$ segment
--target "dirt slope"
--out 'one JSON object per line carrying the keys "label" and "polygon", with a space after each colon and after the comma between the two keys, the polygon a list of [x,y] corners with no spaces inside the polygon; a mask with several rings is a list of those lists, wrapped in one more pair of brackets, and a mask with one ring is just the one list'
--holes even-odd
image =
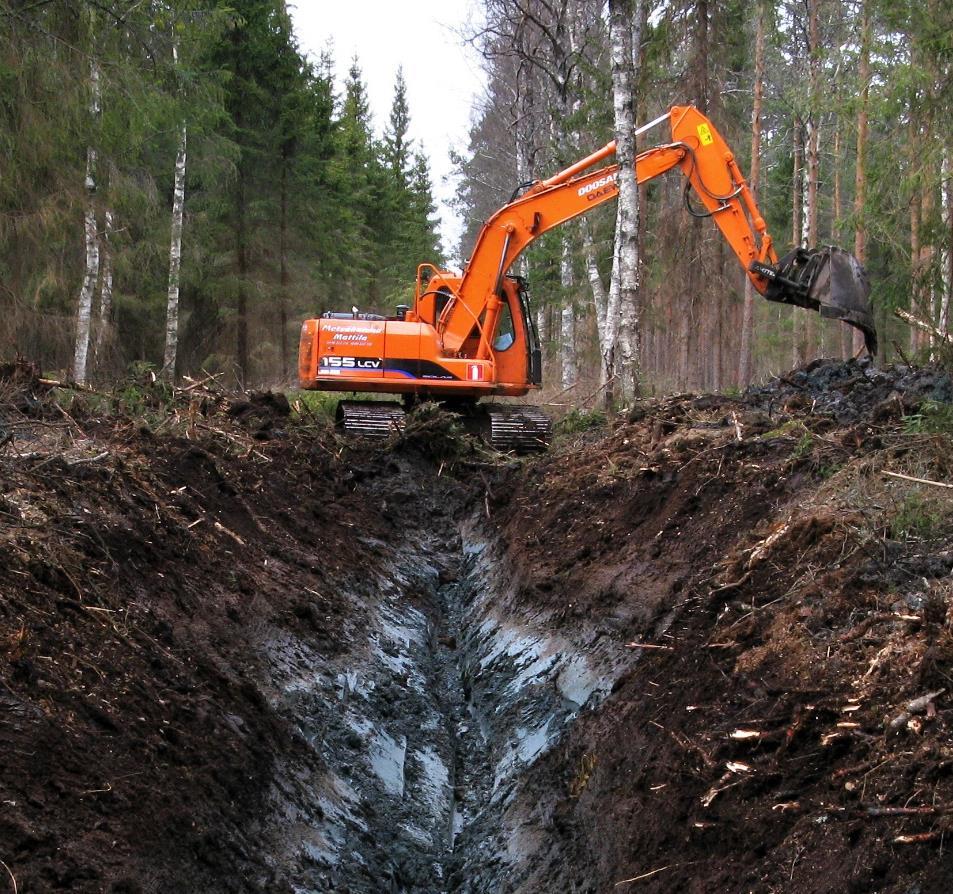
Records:
{"label": "dirt slope", "polygon": [[[346,446],[274,395],[236,401],[197,389],[169,401],[160,389],[139,388],[117,410],[91,394],[63,410],[28,371],[7,369],[0,385],[1,424],[16,438],[0,454],[0,853],[22,892],[285,891],[821,891],[940,892],[953,871],[945,840],[953,801],[951,587],[953,504],[949,490],[885,474],[951,481],[949,378],[930,371],[878,373],[855,364],[822,364],[740,399],[680,397],[643,405],[611,430],[580,435],[539,460],[492,463],[437,418],[424,418],[416,435],[389,445]],[[561,732],[529,751],[501,725],[480,753],[487,766],[460,767],[453,800],[464,804],[483,840],[470,842],[448,816],[448,848],[465,841],[487,869],[460,853],[427,883],[423,862],[383,842],[383,831],[413,803],[413,774],[401,776],[399,793],[371,804],[373,760],[362,737],[340,721],[359,704],[347,683],[333,695],[336,668],[363,667],[380,613],[376,589],[417,559],[437,584],[451,587],[467,557],[445,559],[459,544],[459,524],[492,545],[494,592],[482,590],[483,608],[582,654],[612,655],[606,694],[568,702],[545,675],[528,677],[517,704],[495,703],[492,716],[525,722],[533,692],[559,712]],[[448,690],[461,640],[483,637],[491,655],[506,657],[484,617],[447,635],[438,605],[409,589],[406,603],[433,628],[414,648],[430,648]],[[322,685],[307,696],[324,732],[313,734],[275,674],[274,644],[280,640]],[[373,694],[373,710],[413,736],[401,689],[410,679],[399,643],[380,657],[399,671]],[[461,702],[448,709],[446,742],[480,715],[464,661]],[[303,829],[327,836],[346,824],[346,857],[338,864],[308,846]],[[349,794],[350,814],[335,813],[313,796],[330,781]],[[509,773],[505,798],[488,775],[500,777],[500,754]]]}
{"label": "dirt slope", "polygon": [[922,400],[948,397],[949,379],[899,373],[874,383],[857,365],[823,366],[742,401],[687,397],[645,407],[608,438],[583,438],[497,487],[496,521],[514,567],[523,571],[522,602],[561,613],[568,628],[601,618],[605,635],[648,646],[633,649],[633,665],[600,708],[581,717],[524,794],[535,822],[550,831],[529,890],[548,891],[546,878],[561,877],[579,891],[607,891],[628,878],[637,891],[826,891],[946,892],[953,866],[945,840],[953,807],[950,692],[953,646],[950,625],[953,507],[948,490],[889,477],[883,471],[951,481],[950,436],[930,434],[930,417],[949,422],[949,409]]}
{"label": "dirt slope", "polygon": [[322,761],[275,706],[261,644],[274,628],[289,630],[329,657],[362,625],[365,606],[340,595],[371,572],[381,557],[357,539],[393,537],[415,479],[404,458],[357,450],[343,458],[329,433],[280,431],[287,421],[268,398],[226,414],[224,400],[178,405],[180,435],[155,434],[125,413],[90,409],[93,398],[76,401],[68,419],[35,382],[8,383],[5,420],[16,439],[0,459],[0,856],[14,870],[20,891],[289,891],[271,821],[280,761],[304,773]]}

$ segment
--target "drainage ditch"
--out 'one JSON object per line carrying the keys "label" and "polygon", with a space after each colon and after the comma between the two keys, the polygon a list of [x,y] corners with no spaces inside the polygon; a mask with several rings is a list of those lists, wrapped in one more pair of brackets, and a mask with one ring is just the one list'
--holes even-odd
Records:
{"label": "drainage ditch", "polygon": [[[546,632],[546,617],[509,614],[519,582],[498,551],[472,523],[448,540],[415,541],[396,551],[387,572],[354,597],[372,604],[371,622],[332,662],[293,639],[276,640],[268,647],[279,709],[294,719],[300,733],[321,760],[322,770],[315,779],[290,781],[291,768],[274,792],[285,834],[283,864],[294,866],[294,890],[300,894],[329,891],[434,894],[500,892],[530,871],[539,836],[522,794],[537,762],[555,745],[576,716],[598,702],[609,690],[622,658],[616,645],[591,633],[587,643]],[[385,550],[384,544],[374,541],[367,548]]]}

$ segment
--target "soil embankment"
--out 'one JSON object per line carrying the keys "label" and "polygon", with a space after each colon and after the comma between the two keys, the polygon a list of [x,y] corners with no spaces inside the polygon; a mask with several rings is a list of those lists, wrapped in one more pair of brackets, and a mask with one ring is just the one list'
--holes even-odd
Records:
{"label": "soil embankment", "polygon": [[13,436],[0,458],[0,856],[22,891],[514,892],[591,891],[945,891],[952,867],[944,845],[953,802],[951,585],[953,501],[936,483],[950,481],[950,379],[930,371],[876,373],[856,364],[820,364],[741,398],[683,397],[643,404],[609,431],[582,433],[532,461],[490,461],[435,416],[395,443],[347,445],[273,395],[234,402],[200,388],[170,398],[159,389],[139,388],[117,408],[88,395],[65,407],[23,370],[7,369],[2,391],[4,429]]}

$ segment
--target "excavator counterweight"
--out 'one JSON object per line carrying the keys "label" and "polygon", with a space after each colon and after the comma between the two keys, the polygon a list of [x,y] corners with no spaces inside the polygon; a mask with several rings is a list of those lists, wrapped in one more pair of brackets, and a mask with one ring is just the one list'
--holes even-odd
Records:
{"label": "excavator counterweight", "polygon": [[[462,275],[421,263],[412,307],[401,306],[393,318],[365,313],[329,313],[303,323],[299,355],[299,380],[303,389],[398,394],[406,401],[433,400],[459,409],[499,449],[522,451],[545,448],[551,427],[539,408],[512,406],[478,410],[481,397],[520,397],[541,386],[541,351],[525,281],[508,273],[521,252],[540,235],[618,196],[619,165],[610,162],[616,149],[613,141],[568,168],[517,193],[484,223]],[[863,268],[854,257],[837,247],[797,248],[779,260],[753,195],[731,151],[710,120],[692,106],[675,106],[640,132],[668,121],[672,140],[639,153],[635,165],[636,180],[643,184],[678,167],[686,180],[686,206],[694,216],[711,218],[724,236],[756,290],[768,300],[795,305],[850,324],[863,332],[868,351],[876,351],[876,333],[869,303],[870,288]],[[379,401],[342,404],[340,416],[345,431],[381,437],[401,428],[400,405]]]}

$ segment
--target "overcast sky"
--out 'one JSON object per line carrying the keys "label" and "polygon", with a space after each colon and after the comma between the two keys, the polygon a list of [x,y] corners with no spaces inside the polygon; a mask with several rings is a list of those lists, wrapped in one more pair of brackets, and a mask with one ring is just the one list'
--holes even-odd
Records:
{"label": "overcast sky", "polygon": [[476,54],[462,43],[459,33],[470,29],[471,16],[479,14],[474,0],[342,0],[298,0],[290,5],[300,48],[315,59],[331,41],[340,87],[355,53],[359,59],[367,87],[376,132],[380,134],[388,120],[397,68],[403,66],[411,117],[410,135],[423,147],[429,159],[445,249],[452,253],[463,227],[447,204],[454,192],[449,155],[450,149],[465,150],[474,98],[482,91],[482,78]]}

